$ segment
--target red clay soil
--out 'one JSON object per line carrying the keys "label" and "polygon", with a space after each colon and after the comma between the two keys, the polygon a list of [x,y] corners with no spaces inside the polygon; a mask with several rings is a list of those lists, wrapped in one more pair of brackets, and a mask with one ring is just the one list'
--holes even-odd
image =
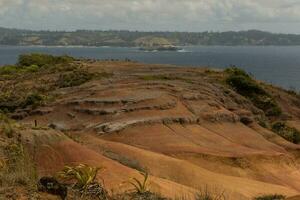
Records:
{"label": "red clay soil", "polygon": [[[269,130],[258,125],[255,120],[261,115],[262,111],[254,107],[250,101],[236,93],[217,79],[223,76],[220,71],[208,73],[205,69],[197,68],[177,68],[169,66],[149,65],[127,62],[96,62],[94,63],[81,63],[92,72],[104,72],[114,73],[113,77],[106,79],[93,80],[77,87],[60,89],[53,91],[57,96],[57,100],[46,108],[52,112],[31,115],[23,119],[20,123],[31,124],[36,119],[40,126],[50,126],[55,129],[23,131],[35,147],[35,155],[39,176],[53,175],[67,165],[74,165],[83,163],[104,168],[98,176],[99,181],[103,180],[108,190],[123,191],[131,187],[126,182],[132,177],[142,178],[133,163],[137,164],[148,171],[151,176],[151,189],[169,197],[190,196],[198,190],[207,187],[216,192],[224,191],[229,199],[251,199],[256,196],[266,194],[282,194],[288,196],[300,195],[300,178],[299,151],[300,145],[290,143]],[[300,129],[299,108],[292,102],[300,100],[281,90],[271,87],[271,91],[280,93],[281,97],[278,101],[282,105],[283,113],[289,112],[290,126]],[[246,117],[251,122],[246,125],[241,123],[240,119]],[[133,161],[126,164],[123,159]],[[115,159],[111,157],[109,153],[115,155]]]}

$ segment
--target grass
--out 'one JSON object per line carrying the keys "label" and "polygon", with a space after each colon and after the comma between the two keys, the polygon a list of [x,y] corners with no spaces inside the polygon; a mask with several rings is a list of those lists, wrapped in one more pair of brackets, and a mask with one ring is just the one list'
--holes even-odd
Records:
{"label": "grass", "polygon": [[265,112],[266,116],[277,116],[281,115],[282,112],[279,106],[272,96],[258,83],[248,74],[244,71],[235,67],[232,67],[225,70],[225,71],[227,75],[225,82],[230,86],[238,93],[243,96],[249,99],[254,105],[255,106]]}
{"label": "grass", "polygon": [[29,153],[24,146],[20,143],[12,143],[5,147],[5,154],[7,159],[6,162],[5,168],[0,171],[1,182],[1,186],[3,187],[7,187],[24,186],[29,189],[36,189],[36,185],[37,175],[32,159]]}
{"label": "grass", "polygon": [[286,197],[283,195],[276,194],[272,194],[270,195],[265,195],[253,198],[255,199],[253,200],[284,200]]}
{"label": "grass", "polygon": [[159,194],[151,192],[147,192],[143,194],[139,194],[132,192],[134,193],[125,193],[127,192],[120,194],[115,194],[109,197],[111,198],[108,199],[113,200],[170,200],[172,199],[168,198],[163,197]]}
{"label": "grass", "polygon": [[225,194],[225,191],[223,191],[221,192],[216,189],[218,188],[213,189],[213,190],[207,186],[206,186],[202,188],[198,190],[198,191],[195,196],[195,200],[226,200],[227,198]]}
{"label": "grass", "polygon": [[277,122],[272,125],[272,131],[276,133],[280,136],[289,141],[295,144],[299,144],[300,142],[300,131],[292,127],[290,127],[284,122]]}
{"label": "grass", "polygon": [[146,193],[149,192],[149,175],[150,174],[141,172],[139,173],[143,176],[143,180],[141,181],[136,178],[132,178],[130,182],[129,180],[129,184],[131,184],[134,188],[134,192],[141,195]]}
{"label": "grass", "polygon": [[15,122],[4,114],[2,113],[0,113],[0,129],[2,133],[4,133],[7,138],[13,138],[15,134],[15,129],[17,126]]}

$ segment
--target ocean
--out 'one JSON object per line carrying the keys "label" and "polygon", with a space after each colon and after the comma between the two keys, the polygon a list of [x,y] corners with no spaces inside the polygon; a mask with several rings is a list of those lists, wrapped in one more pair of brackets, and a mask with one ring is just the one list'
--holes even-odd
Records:
{"label": "ocean", "polygon": [[46,47],[24,46],[0,46],[0,65],[15,64],[20,54],[29,53],[47,53],[57,55],[62,55],[66,54],[72,56],[80,58],[109,59],[119,59],[121,60],[128,59],[145,63],[170,64],[177,65],[181,67],[190,66],[201,67],[224,68],[233,65],[240,67],[253,75],[257,79],[289,89],[294,89],[300,91],[300,46],[237,46],[233,47],[223,46],[203,46],[183,47],[183,50],[171,52],[149,52],[141,51],[137,48],[115,47]]}

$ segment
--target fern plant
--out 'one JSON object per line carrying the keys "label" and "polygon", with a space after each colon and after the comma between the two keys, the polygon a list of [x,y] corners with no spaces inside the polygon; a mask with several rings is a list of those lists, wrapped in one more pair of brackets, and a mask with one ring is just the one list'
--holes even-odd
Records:
{"label": "fern plant", "polygon": [[65,166],[63,170],[58,174],[61,178],[69,180],[75,180],[76,182],[74,186],[80,189],[81,190],[85,190],[88,186],[94,182],[98,172],[101,168],[97,167],[92,167],[84,164],[80,164],[77,166],[73,167],[69,166]]}
{"label": "fern plant", "polygon": [[142,173],[140,173],[143,177],[143,181],[141,181],[136,178],[132,178],[130,182],[129,182],[134,188],[135,192],[139,194],[143,194],[149,191],[149,183],[148,178],[149,180],[149,174],[147,173],[140,172]]}

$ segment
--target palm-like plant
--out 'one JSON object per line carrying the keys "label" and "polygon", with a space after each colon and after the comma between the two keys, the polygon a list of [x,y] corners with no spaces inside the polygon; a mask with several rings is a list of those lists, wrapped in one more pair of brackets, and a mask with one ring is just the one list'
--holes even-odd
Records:
{"label": "palm-like plant", "polygon": [[139,194],[143,194],[147,192],[148,192],[149,188],[149,183],[148,179],[149,177],[148,173],[145,173],[141,172],[141,176],[142,175],[144,179],[145,180],[141,181],[136,178],[132,178],[132,179],[129,183],[133,186],[135,191],[137,191],[135,192]]}
{"label": "palm-like plant", "polygon": [[97,167],[93,167],[83,164],[79,164],[79,165],[74,167],[66,166],[64,168],[60,173],[59,171],[59,176],[65,179],[71,180],[75,180],[76,182],[74,186],[78,187],[80,189],[85,190],[89,185],[93,183],[96,177],[98,172],[101,168]]}

